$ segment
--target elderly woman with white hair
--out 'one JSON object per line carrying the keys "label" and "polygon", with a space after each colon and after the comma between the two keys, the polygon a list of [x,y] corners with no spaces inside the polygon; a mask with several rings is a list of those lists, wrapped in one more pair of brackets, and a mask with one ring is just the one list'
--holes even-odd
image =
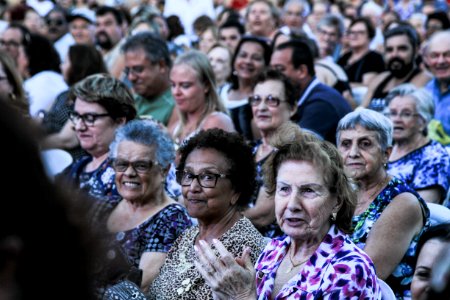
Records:
{"label": "elderly woman with white hair", "polygon": [[430,139],[427,135],[427,127],[434,114],[434,103],[431,94],[422,89],[411,89],[402,85],[388,95],[392,99],[389,103],[389,110],[387,113],[393,123],[393,137],[394,143],[387,167],[389,174],[401,179],[418,192],[425,201],[436,203],[442,203],[447,193],[449,186],[450,157],[443,146],[437,142]]}
{"label": "elderly woman with white hair", "polygon": [[340,120],[337,130],[337,145],[344,162],[344,168],[347,175],[354,183],[357,195],[357,205],[352,221],[354,230],[351,236],[353,242],[365,251],[373,261],[377,272],[377,276],[386,282],[393,290],[398,300],[410,297],[410,284],[413,274],[415,259],[416,244],[422,233],[429,225],[429,211],[425,202],[412,188],[402,181],[388,174],[385,167],[392,149],[392,123],[388,118],[377,112],[367,109],[359,109],[348,114]]}

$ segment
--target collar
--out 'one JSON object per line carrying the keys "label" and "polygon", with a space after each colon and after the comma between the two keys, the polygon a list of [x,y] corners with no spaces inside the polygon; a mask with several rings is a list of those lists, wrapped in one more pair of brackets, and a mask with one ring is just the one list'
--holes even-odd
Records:
{"label": "collar", "polygon": [[298,107],[300,107],[306,100],[309,96],[311,92],[320,82],[316,77],[313,77],[313,78],[310,82],[308,86],[303,93],[299,101],[298,102]]}

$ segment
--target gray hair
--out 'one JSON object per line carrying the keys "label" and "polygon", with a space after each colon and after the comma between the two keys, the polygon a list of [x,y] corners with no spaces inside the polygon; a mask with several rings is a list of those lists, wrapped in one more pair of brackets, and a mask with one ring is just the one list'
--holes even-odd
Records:
{"label": "gray hair", "polygon": [[146,58],[153,64],[162,61],[170,68],[172,65],[170,54],[168,47],[165,41],[156,34],[148,32],[140,32],[136,34],[129,37],[124,44],[121,49],[123,53],[131,51],[135,51],[140,49],[144,50]]}
{"label": "gray hair", "polygon": [[311,8],[307,0],[289,0],[287,1],[286,1],[282,9],[283,14],[286,12],[288,7],[293,4],[297,4],[301,5],[302,9],[302,17],[307,17],[311,12]]}
{"label": "gray hair", "polygon": [[417,87],[414,85],[409,83],[406,83],[399,85],[394,88],[389,92],[385,98],[385,99],[386,106],[390,105],[389,104],[395,97],[408,95],[411,94],[417,90]]}
{"label": "gray hair", "polygon": [[340,38],[343,36],[345,29],[344,23],[342,18],[338,15],[334,14],[327,14],[320,20],[319,21],[317,25],[317,28],[321,28],[324,26],[329,26],[334,28],[337,29],[338,37]]}
{"label": "gray hair", "polygon": [[175,157],[174,143],[167,133],[155,122],[150,120],[133,120],[122,126],[117,129],[114,141],[110,144],[110,158],[114,159],[117,157],[118,147],[121,142],[128,141],[155,148],[155,158],[158,164],[164,169],[170,166],[170,164],[174,161]]}
{"label": "gray hair", "polygon": [[369,109],[363,108],[359,108],[354,111],[344,116],[339,122],[337,127],[336,140],[339,141],[341,132],[344,130],[355,129],[357,125],[358,125],[370,131],[375,131],[377,134],[378,143],[380,144],[382,152],[383,151],[392,146],[393,136],[393,125],[391,120],[380,113]]}

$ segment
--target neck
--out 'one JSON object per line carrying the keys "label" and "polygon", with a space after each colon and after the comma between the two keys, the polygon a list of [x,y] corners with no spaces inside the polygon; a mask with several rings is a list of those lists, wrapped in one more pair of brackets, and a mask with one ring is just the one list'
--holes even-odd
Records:
{"label": "neck", "polygon": [[292,238],[291,240],[291,244],[289,248],[288,252],[291,252],[291,257],[293,261],[298,262],[308,258],[316,251],[325,236],[328,232],[332,224],[328,223],[328,226],[324,226],[322,230],[317,235],[309,237],[303,240],[299,240]]}
{"label": "neck", "polygon": [[429,142],[429,138],[425,136],[420,133],[419,133],[408,139],[396,140],[392,150],[391,159],[390,158],[391,161],[396,159],[409,153],[416,149],[417,149]]}
{"label": "neck", "polygon": [[242,214],[237,210],[235,206],[232,206],[228,211],[220,220],[202,220],[198,219],[199,225],[199,233],[197,238],[196,243],[200,240],[204,240],[211,244],[213,239],[218,239],[234,225],[238,220],[242,218]]}
{"label": "neck", "polygon": [[145,198],[141,199],[137,201],[130,201],[126,199],[124,199],[129,205],[133,210],[146,210],[153,209],[153,208],[161,206],[169,202],[170,202],[170,200],[166,194],[165,194],[163,185],[161,185],[161,187],[157,192],[153,193]]}
{"label": "neck", "polygon": [[97,154],[91,154],[92,156],[92,160],[88,165],[90,170],[94,170],[96,169],[108,158],[109,152],[105,152],[107,153]]}
{"label": "neck", "polygon": [[362,57],[369,51],[369,47],[367,46],[363,46],[361,47],[353,48],[351,58],[352,56],[353,60],[356,60]]}

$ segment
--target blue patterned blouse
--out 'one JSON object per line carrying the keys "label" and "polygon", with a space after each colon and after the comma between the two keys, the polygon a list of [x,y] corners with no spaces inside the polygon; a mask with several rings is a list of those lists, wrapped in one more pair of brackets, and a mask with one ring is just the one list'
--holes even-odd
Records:
{"label": "blue patterned blouse", "polygon": [[402,181],[394,177],[380,193],[369,206],[366,211],[359,215],[353,217],[353,224],[354,231],[350,238],[359,248],[364,249],[368,236],[372,228],[384,210],[397,195],[408,192],[416,196],[422,208],[424,221],[424,225],[420,233],[414,236],[406,252],[399,265],[395,268],[393,273],[386,279],[386,283],[391,287],[396,295],[397,299],[407,299],[411,297],[410,286],[414,271],[415,265],[415,255],[417,243],[421,235],[429,226],[429,210],[424,200],[412,189]]}

